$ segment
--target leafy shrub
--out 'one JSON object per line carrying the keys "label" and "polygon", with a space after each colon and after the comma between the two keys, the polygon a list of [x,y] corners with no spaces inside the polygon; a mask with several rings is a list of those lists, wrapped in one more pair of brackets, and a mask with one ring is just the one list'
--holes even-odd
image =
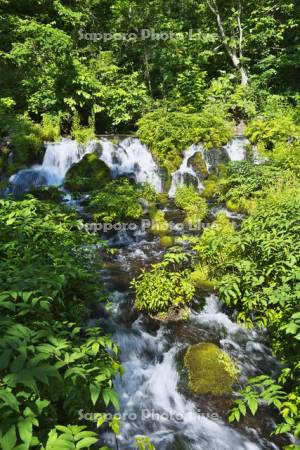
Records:
{"label": "leafy shrub", "polygon": [[199,114],[191,114],[180,112],[170,112],[165,109],[158,109],[143,116],[138,122],[138,129],[137,133],[138,137],[150,147],[158,162],[170,172],[175,171],[180,165],[183,151],[192,144],[202,142],[208,147],[217,147],[229,141],[233,136],[233,124],[228,120],[224,111],[220,108],[214,108],[213,105],[203,109]]}
{"label": "leafy shrub", "polygon": [[132,282],[136,295],[135,305],[138,310],[148,312],[154,314],[168,311],[172,307],[179,308],[191,302],[194,295],[194,287],[190,280],[187,271],[175,272],[168,269],[169,262],[165,261],[153,265],[151,271],[147,272],[143,270],[141,275],[137,279]]}
{"label": "leafy shrub", "polygon": [[89,126],[84,126],[81,124],[81,120],[79,115],[78,112],[74,112],[73,118],[72,122],[71,135],[73,139],[80,143],[85,144],[91,141],[95,138],[95,128],[93,120],[90,120],[90,122]]}
{"label": "leafy shrub", "polygon": [[252,143],[257,145],[259,152],[266,155],[274,149],[275,145],[279,142],[287,143],[291,140],[300,138],[300,128],[293,120],[290,116],[284,115],[280,117],[262,118],[257,118],[248,124],[246,132],[246,135]]}
{"label": "leafy shrub", "polygon": [[82,326],[88,317],[88,304],[101,295],[101,287],[97,283],[97,266],[87,245],[94,243],[93,237],[83,231],[79,231],[79,224],[71,214],[53,206],[33,199],[20,202],[0,200],[0,240],[1,244],[0,265],[0,283],[2,291],[0,295],[1,328],[0,345],[1,349],[0,368],[1,375],[0,402],[1,420],[0,433],[0,446],[4,450],[34,447],[41,447],[54,450],[61,447],[69,434],[73,435],[74,448],[86,448],[96,442],[95,434],[80,427],[66,427],[57,425],[76,424],[80,407],[90,411],[98,410],[97,402],[103,410],[110,403],[118,408],[118,402],[112,386],[112,379],[121,369],[116,357],[118,350],[117,346],[97,328],[87,329]]}
{"label": "leafy shrub", "polygon": [[221,200],[225,201],[228,208],[236,212],[247,212],[254,211],[256,207],[258,198],[264,195],[264,189],[273,184],[276,179],[282,178],[282,173],[280,169],[273,164],[255,165],[247,161],[229,163],[227,167],[226,174],[220,182],[221,192]]}
{"label": "leafy shrub", "polygon": [[47,141],[54,142],[60,140],[61,134],[60,122],[60,118],[59,115],[55,116],[48,114],[44,114],[42,117],[42,121],[40,126],[41,128],[41,132],[43,141]]}
{"label": "leafy shrub", "polygon": [[126,179],[121,179],[113,180],[104,186],[101,191],[95,191],[92,195],[89,204],[89,209],[93,214],[94,219],[97,220],[107,222],[119,222],[128,219],[139,219],[143,214],[143,209],[139,202],[141,195],[141,191],[139,190]]}
{"label": "leafy shrub", "polygon": [[149,212],[152,223],[150,230],[152,234],[162,236],[164,236],[169,233],[170,229],[170,226],[168,222],[165,218],[165,213],[161,210],[155,209],[157,208],[151,208]]}
{"label": "leafy shrub", "polygon": [[193,186],[182,185],[177,187],[175,197],[175,203],[178,208],[183,209],[186,213],[186,217],[185,221],[190,225],[195,225],[203,220],[207,214],[208,210],[207,204],[205,200],[196,192]]}

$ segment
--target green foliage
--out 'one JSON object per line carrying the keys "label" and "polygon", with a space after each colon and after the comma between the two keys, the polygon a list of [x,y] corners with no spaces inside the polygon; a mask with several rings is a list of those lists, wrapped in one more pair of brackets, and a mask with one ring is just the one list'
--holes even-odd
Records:
{"label": "green foliage", "polygon": [[191,185],[189,186],[183,185],[177,187],[176,192],[175,199],[175,203],[177,207],[184,210],[186,214],[185,220],[188,225],[193,226],[197,224],[203,220],[207,214],[208,210],[207,204],[205,200],[196,192],[195,188]]}
{"label": "green foliage", "polygon": [[95,281],[96,266],[86,245],[94,241],[85,231],[79,231],[79,224],[71,214],[32,199],[19,202],[0,200],[1,216],[0,238],[1,244],[0,281],[2,291],[0,295],[1,325],[0,345],[1,349],[0,368],[1,374],[0,403],[1,416],[0,437],[1,449],[8,450],[38,446],[49,449],[65,448],[66,441],[71,448],[90,448],[97,440],[96,435],[82,427],[57,426],[57,424],[67,425],[78,421],[78,411],[81,407],[93,412],[96,408],[96,403],[105,409],[108,404],[118,407],[116,396],[112,388],[112,379],[121,369],[116,357],[118,350],[117,346],[97,328],[86,329],[82,326],[88,316],[88,303],[101,293]]}
{"label": "green foliage", "polygon": [[233,128],[232,123],[228,120],[224,111],[219,107],[217,108],[212,105],[205,108],[199,113],[190,114],[182,112],[171,112],[164,109],[158,109],[145,115],[139,121],[137,134],[144,143],[148,144],[159,163],[165,167],[170,172],[175,171],[179,166],[181,161],[182,153],[187,147],[194,143],[203,142],[208,148],[222,145],[233,137]]}
{"label": "green foliage", "polygon": [[[89,209],[93,214],[94,220],[101,221],[108,223],[112,222],[114,223],[129,219],[138,219],[142,217],[143,213],[143,209],[139,201],[142,196],[142,190],[137,189],[134,185],[129,182],[129,179],[121,179],[113,180],[102,188],[101,191],[94,191],[89,202]],[[149,187],[146,194],[149,193]]]}
{"label": "green foliage", "polygon": [[220,181],[221,193],[221,199],[226,202],[228,208],[237,212],[247,212],[254,211],[257,205],[257,200],[264,195],[264,189],[274,184],[275,180],[282,178],[282,171],[273,164],[255,165],[247,161],[243,161],[239,162],[234,162],[229,164],[226,169],[226,176]]}
{"label": "green foliage", "polygon": [[90,122],[89,127],[86,127],[81,124],[80,117],[77,111],[75,111],[73,115],[71,134],[72,138],[78,142],[84,144],[86,144],[91,141],[95,138],[94,121],[95,120],[90,120]]}
{"label": "green foliage", "polygon": [[137,450],[155,450],[155,446],[151,443],[151,440],[147,437],[136,437],[135,442]]}
{"label": "green foliage", "polygon": [[228,191],[239,189],[246,198],[260,192],[255,210],[251,211],[249,217],[242,222],[240,230],[236,232],[225,216],[218,216],[216,224],[205,230],[200,238],[190,238],[197,253],[194,263],[195,269],[191,277],[196,283],[198,270],[204,280],[213,280],[221,298],[227,305],[239,311],[238,319],[248,326],[263,326],[269,329],[274,350],[281,359],[285,367],[277,380],[264,379],[254,380],[252,385],[245,388],[230,415],[230,420],[239,420],[241,416],[246,414],[247,406],[254,415],[262,398],[278,410],[284,422],[276,429],[278,433],[289,431],[297,436],[299,432],[299,333],[300,329],[299,314],[299,271],[300,255],[299,238],[300,208],[299,183],[290,171],[282,172],[276,181],[277,168],[269,165],[251,168],[245,163],[239,163],[229,168],[231,174],[224,186],[231,186]]}
{"label": "green foliage", "polygon": [[[0,109],[0,136],[7,139],[8,143],[8,147],[1,147],[1,152],[4,157],[5,163],[4,169],[10,174],[23,167],[32,163],[41,157],[43,149],[43,133],[42,128],[35,123],[26,115],[16,115]],[[8,156],[11,151],[13,152],[13,158],[12,163],[8,158]]]}
{"label": "green foliage", "polygon": [[287,144],[289,140],[299,139],[300,135],[300,127],[296,125],[291,117],[284,115],[279,118],[279,117],[266,118],[266,119],[259,118],[255,119],[248,125],[246,134],[251,142],[257,145],[259,152],[267,155],[269,151],[272,151],[277,142],[283,142]]}
{"label": "green foliage", "polygon": [[171,270],[170,265],[173,265],[176,260],[176,255],[169,255],[166,256],[163,262],[152,265],[151,271],[142,270],[141,275],[131,283],[136,293],[135,305],[138,310],[154,314],[166,312],[171,308],[180,308],[192,301],[194,296],[194,287],[187,270],[177,271]]}
{"label": "green foliage", "polygon": [[[283,389],[282,382],[284,380],[290,379],[289,369],[284,369],[281,376],[279,378],[279,383],[269,377],[264,375],[251,379],[249,383],[250,385],[240,392],[241,399],[236,400],[234,407],[230,413],[229,420],[231,422],[235,420],[239,421],[241,416],[245,416],[248,408],[254,416],[262,400],[270,406],[275,407],[278,411],[283,421],[276,427],[275,434],[288,433],[293,433],[295,437],[300,437],[300,396],[298,390],[289,394]],[[292,446],[287,448],[293,448]]]}
{"label": "green foliage", "polygon": [[42,121],[40,126],[41,128],[42,137],[43,141],[59,141],[61,136],[61,132],[60,125],[61,119],[59,116],[55,116],[47,114],[43,114],[45,115],[42,115]]}
{"label": "green foliage", "polygon": [[90,449],[92,445],[98,442],[98,436],[95,432],[87,431],[85,426],[68,426],[57,426],[49,433],[49,437],[46,445],[45,450],[57,450],[68,449],[73,450],[86,449]]}
{"label": "green foliage", "polygon": [[170,226],[168,222],[165,217],[165,213],[161,210],[155,208],[151,208],[149,212],[152,223],[150,230],[152,234],[162,236],[162,237],[168,234],[170,230]]}

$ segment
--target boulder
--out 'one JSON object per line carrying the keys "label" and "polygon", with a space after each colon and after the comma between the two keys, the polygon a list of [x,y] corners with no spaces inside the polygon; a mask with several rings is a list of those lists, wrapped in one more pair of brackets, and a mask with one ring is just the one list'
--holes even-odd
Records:
{"label": "boulder", "polygon": [[236,382],[239,372],[237,367],[228,354],[223,351],[216,345],[212,343],[200,343],[189,347],[188,348],[184,357],[184,364],[187,371],[188,379],[188,386],[190,390],[196,393],[201,394],[228,395],[232,394],[232,385]]}
{"label": "boulder", "polygon": [[78,163],[72,165],[66,175],[64,184],[66,188],[72,191],[77,192],[85,192],[92,191],[99,188],[107,183],[111,180],[111,175],[110,170],[102,160],[100,160],[97,152],[93,152],[84,156]]}

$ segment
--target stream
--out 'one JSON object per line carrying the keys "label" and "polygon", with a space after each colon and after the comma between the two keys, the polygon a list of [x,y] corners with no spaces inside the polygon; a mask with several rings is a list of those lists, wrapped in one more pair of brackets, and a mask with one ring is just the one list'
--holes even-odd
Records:
{"label": "stream", "polygon": [[[117,380],[116,387],[121,403],[122,433],[118,440],[118,449],[133,449],[134,436],[147,435],[158,450],[239,450],[280,449],[275,443],[268,440],[268,436],[274,427],[274,420],[267,411],[261,416],[252,417],[241,424],[232,426],[225,422],[231,399],[216,399],[209,396],[194,396],[187,392],[182,365],[183,354],[187,346],[201,342],[213,342],[228,352],[237,364],[241,372],[240,382],[245,382],[248,377],[266,373],[271,373],[279,367],[266,343],[266,339],[263,334],[245,329],[234,322],[224,310],[221,303],[213,293],[196,302],[189,319],[184,322],[162,324],[145,317],[137,317],[133,310],[133,294],[129,287],[131,279],[140,273],[141,268],[149,268],[152,263],[161,260],[163,253],[158,240],[139,227],[133,234],[119,232],[109,240],[111,246],[117,246],[116,254],[106,260],[106,266],[102,274],[111,304],[111,313],[106,321],[101,320],[97,323],[113,334],[113,338],[121,348],[121,361],[126,373]],[[168,209],[169,215],[173,217],[180,214],[171,202]],[[111,445],[114,441],[113,436],[108,433],[104,437],[104,443]]]}
{"label": "stream", "polygon": [[[151,264],[161,260],[165,251],[160,245],[159,238],[152,235],[141,224],[131,231],[120,230],[102,236],[115,251],[104,255],[104,267],[100,274],[109,299],[108,308],[100,305],[91,324],[100,326],[105,331],[111,333],[121,350],[121,361],[125,371],[123,376],[117,379],[115,385],[121,404],[122,432],[117,438],[109,431],[102,433],[103,444],[119,450],[133,449],[135,436],[148,436],[158,450],[278,450],[282,447],[280,441],[269,437],[276,424],[270,410],[263,409],[254,417],[248,416],[238,424],[229,425],[226,419],[231,403],[230,398],[191,394],[188,390],[182,360],[187,346],[201,342],[213,342],[229,353],[240,369],[240,384],[245,383],[248,377],[273,373],[278,370],[278,364],[267,344],[267,336],[261,331],[247,330],[237,324],[214,294],[200,296],[195,300],[190,318],[186,321],[164,324],[138,314],[133,309],[133,294],[129,284],[140,272],[142,268],[150,269]],[[11,192],[20,193],[40,185],[60,185],[68,169],[85,154],[97,150],[97,143],[92,143],[85,147],[67,139],[59,143],[47,144],[44,160],[41,164],[19,172],[11,177]],[[151,182],[159,193],[164,189],[159,170],[149,150],[135,138],[130,137],[117,143],[107,138],[102,138],[99,156],[110,168],[113,177],[124,175],[133,176],[137,182]],[[221,153],[216,152],[208,154],[201,145],[189,147],[184,154],[182,165],[174,174],[169,194],[169,203],[158,206],[164,210],[167,220],[177,223],[182,223],[182,212],[177,210],[172,200],[177,185],[184,183],[187,177],[195,178],[195,185],[200,191],[202,187],[201,178],[190,164],[190,159],[198,152],[203,155],[208,170],[214,167]],[[223,148],[222,158],[228,160],[243,160],[246,156],[245,138],[238,138]],[[220,206],[211,205],[209,221],[213,219]],[[225,211],[232,220],[239,222],[241,217]],[[179,236],[185,232],[174,227],[173,236]]]}

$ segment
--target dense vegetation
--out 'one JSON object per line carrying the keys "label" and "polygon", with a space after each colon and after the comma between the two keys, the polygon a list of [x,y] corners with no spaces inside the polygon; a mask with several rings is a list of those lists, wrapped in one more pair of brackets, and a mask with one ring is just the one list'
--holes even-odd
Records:
{"label": "dense vegetation", "polygon": [[[68,441],[73,442],[72,448],[88,448],[98,440],[97,434],[82,427],[69,427],[69,423],[78,423],[78,410],[84,407],[89,411],[99,412],[96,402],[101,399],[104,409],[111,401],[117,408],[118,402],[112,387],[112,379],[121,370],[117,359],[118,347],[97,328],[88,329],[85,324],[89,316],[89,306],[102,297],[101,288],[96,281],[97,262],[92,257],[88,245],[94,244],[91,236],[79,229],[79,224],[71,214],[47,204],[32,199],[20,202],[1,200],[1,226],[0,230],[1,250],[0,272],[1,288],[0,306],[1,310],[1,356],[0,360],[1,376],[0,408],[1,412],[0,445],[3,450],[24,449],[35,447],[50,449],[69,448]],[[71,441],[68,435],[73,436]]]}
{"label": "dense vegetation", "polygon": [[[216,201],[245,216],[238,230],[222,212],[204,231],[187,238],[190,247],[176,247],[134,281],[136,310],[156,316],[184,308],[192,303],[196,292],[214,291],[245,326],[267,327],[274,354],[282,361],[282,372],[274,379],[264,376],[250,380],[231,411],[230,421],[238,420],[250,410],[254,415],[262,402],[268,402],[283,419],[276,432],[290,432],[296,437],[300,437],[300,311],[299,307],[300,259],[300,108],[299,85],[300,55],[300,3],[295,0],[166,0],[54,0],[0,0],[0,172],[1,190],[10,175],[20,169],[41,161],[44,141],[56,141],[64,133],[84,142],[101,133],[136,133],[150,148],[156,160],[169,175],[180,166],[183,151],[192,144],[203,143],[208,149],[222,146],[234,136],[236,128],[249,138],[248,160],[220,166],[210,176],[199,160],[205,189],[200,196],[191,185],[177,189],[175,203],[185,214],[185,224],[194,224],[207,218],[209,201]],[[99,447],[93,424],[88,429],[78,424],[78,409],[99,413],[99,427],[104,423],[107,406],[119,407],[113,387],[114,377],[122,371],[118,359],[118,347],[99,329],[86,327],[91,309],[103,296],[95,249],[103,246],[103,242],[80,229],[75,214],[51,203],[27,197],[18,201],[9,198],[0,201],[0,304],[1,314],[0,349],[0,445],[3,450],[26,450],[32,448],[51,450]],[[93,153],[84,159],[84,167],[73,166],[65,181],[65,187],[78,197],[88,193],[84,206],[95,221],[116,223],[128,219],[137,220],[143,217],[145,202],[152,222],[151,233],[158,236],[165,247],[173,246],[170,227],[150,186],[136,186],[126,179],[112,180],[106,168]],[[147,438],[137,438],[137,448],[150,450],[154,447]],[[258,166],[250,162],[257,149],[263,159]],[[118,422],[107,424],[114,432],[118,432]]]}

